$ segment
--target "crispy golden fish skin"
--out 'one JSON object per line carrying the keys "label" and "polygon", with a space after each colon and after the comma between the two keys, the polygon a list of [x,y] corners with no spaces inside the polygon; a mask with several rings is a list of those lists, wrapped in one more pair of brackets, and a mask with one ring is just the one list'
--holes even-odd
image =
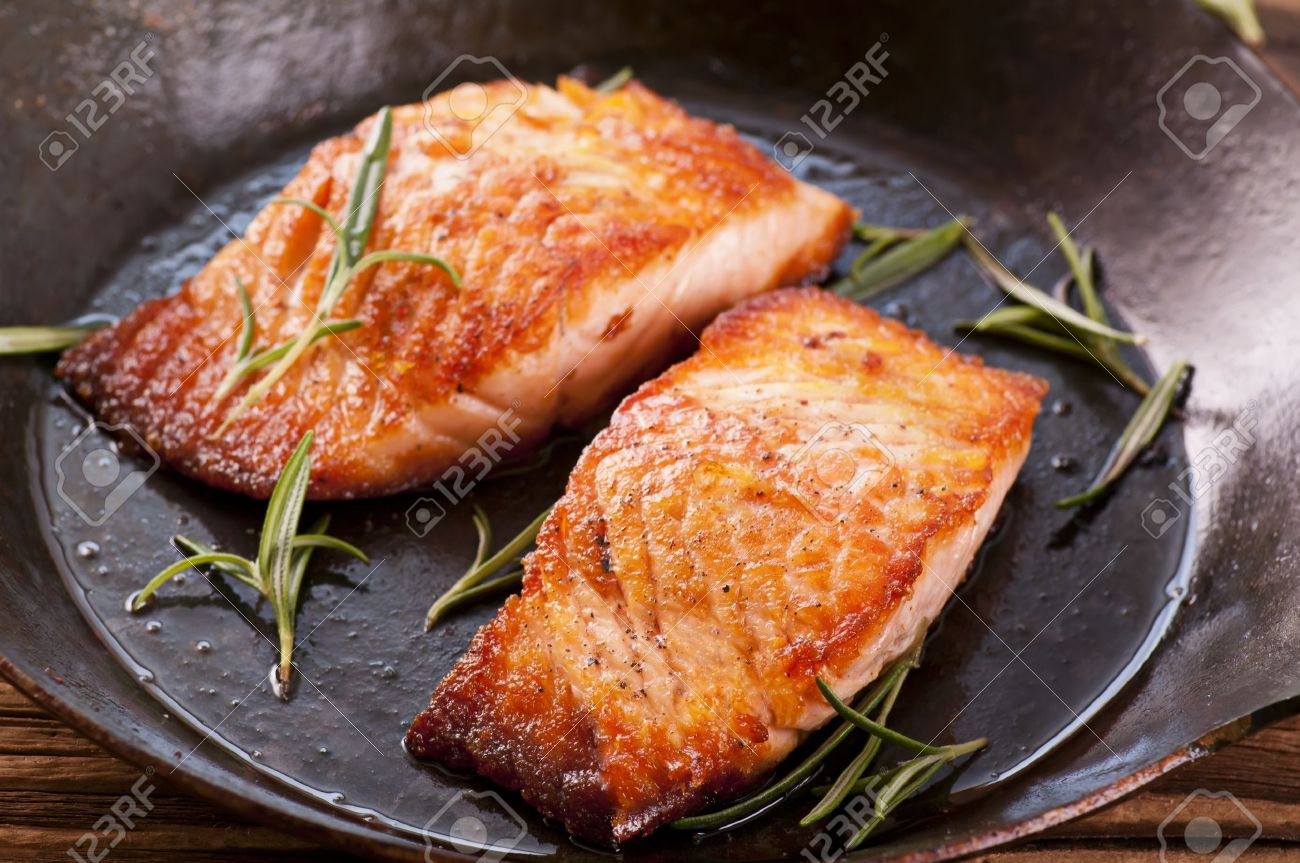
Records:
{"label": "crispy golden fish skin", "polygon": [[1046,383],[1031,376],[984,367],[980,359],[947,352],[902,324],[818,289],[788,289],[755,298],[719,317],[703,334],[703,348],[630,395],[583,454],[525,565],[523,588],[477,636],[407,733],[408,749],[521,791],[526,800],[585,840],[616,844],[750,790],[833,712],[814,684],[819,675],[847,700],[901,654],[936,616],[959,583],[1026,457]]}
{"label": "crispy golden fish skin", "polygon": [[[269,205],[174,296],[147,301],[120,322],[65,353],[57,372],[104,421],[132,425],[172,468],[212,485],[264,498],[302,433],[316,430],[310,497],[321,499],[375,496],[421,486],[438,478],[494,427],[509,428],[511,454],[519,456],[556,426],[582,423],[694,344],[692,334],[723,310],[755,293],[821,278],[847,236],[855,213],[843,200],[796,180],[726,126],[698,119],[635,82],[607,95],[563,77],[555,87],[524,85],[522,105],[488,137],[452,112],[451,91],[393,110],[392,143],[369,250],[396,249],[440,256],[464,277],[459,291],[442,269],[418,263],[388,262],[360,274],[346,290],[332,317],[361,319],[362,327],[317,343],[267,394],[220,435],[213,435],[257,375],[219,401],[213,396],[235,360],[242,315],[235,279],[245,283],[256,311],[256,340],[263,347],[280,344],[314,323],[313,316],[335,244],[321,218],[299,206]],[[350,133],[322,142],[284,192],[342,216],[373,116]],[[518,97],[517,81],[485,85],[492,105]]]}

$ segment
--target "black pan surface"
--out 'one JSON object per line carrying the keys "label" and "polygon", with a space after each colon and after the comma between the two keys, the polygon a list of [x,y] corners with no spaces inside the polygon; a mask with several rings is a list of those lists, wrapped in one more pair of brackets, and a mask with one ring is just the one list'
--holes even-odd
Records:
{"label": "black pan surface", "polygon": [[[49,10],[15,8],[0,67],[9,90],[0,210],[7,213],[0,322],[55,321],[90,312],[118,315],[189,277],[297,170],[309,145],[384,104],[414,100],[461,52],[492,56],[518,77],[547,81],[581,62],[602,74],[630,62],[642,80],[698,113],[731,122],[765,147],[781,139],[875,41],[888,52],[887,77],[795,166],[795,172],[850,199],[870,221],[931,226],[959,211],[976,217],[978,235],[1014,270],[1048,286],[1065,270],[1042,217],[1054,209],[1100,250],[1108,297],[1127,324],[1151,336],[1145,372],[1187,355],[1198,368],[1184,423],[1173,424],[1105,506],[1072,515],[1050,502],[1083,486],[1138,400],[1097,369],[976,337],[961,344],[994,364],[1042,374],[1053,386],[1029,462],[969,580],[929,639],[924,668],[909,682],[897,724],[926,740],[990,736],[992,746],[916,804],[866,857],[940,857],[1015,837],[1095,806],[1189,755],[1185,746],[1229,721],[1300,693],[1287,558],[1293,535],[1288,323],[1300,303],[1295,264],[1297,106],[1291,96],[1205,17],[1174,2],[1075,9],[1046,4],[831,7],[794,13],[776,4],[689,5],[659,12],[504,3],[476,9],[403,4],[307,11],[285,4]],[[109,444],[50,379],[48,362],[16,361],[0,367],[0,407],[23,442],[22,456],[0,465],[11,493],[0,506],[0,668],[28,692],[114,750],[228,806],[361,852],[396,857],[449,856],[441,812],[460,805],[522,853],[572,860],[595,858],[510,795],[410,760],[399,748],[405,726],[493,608],[477,607],[427,637],[418,625],[428,599],[453,581],[473,554],[468,506],[454,509],[424,537],[409,529],[406,514],[418,496],[330,507],[339,534],[364,545],[379,567],[334,562],[318,570],[300,616],[303,680],[288,705],[269,692],[270,612],[242,588],[191,577],[141,615],[125,614],[124,597],[174,556],[165,539],[179,529],[237,548],[252,543],[261,508],[158,471],[144,454],[121,452],[123,463],[149,477],[98,525],[105,501],[58,493],[70,458]],[[1159,122],[1158,93],[1195,56],[1231,58],[1260,98],[1207,155],[1177,116]],[[659,836],[623,849],[628,858],[764,860],[825,853],[839,841],[796,827],[802,800],[720,837]],[[873,304],[954,345],[953,320],[984,314],[1000,297],[960,255]],[[142,40],[154,57],[148,78],[55,171],[45,136]],[[582,441],[571,441],[541,473],[488,483],[475,493],[505,536],[558,494]],[[1224,91],[1252,100],[1249,84],[1217,79]],[[484,68],[461,64],[449,80],[484,77]]]}

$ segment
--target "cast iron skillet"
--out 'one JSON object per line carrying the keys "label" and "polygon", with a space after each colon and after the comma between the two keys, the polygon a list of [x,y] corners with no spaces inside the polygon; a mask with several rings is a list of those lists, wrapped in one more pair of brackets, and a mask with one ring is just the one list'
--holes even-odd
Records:
{"label": "cast iron skillet", "polygon": [[[1137,401],[1096,370],[978,338],[961,347],[1048,378],[1054,388],[1028,464],[970,580],[931,637],[924,668],[906,689],[899,727],[953,737],[988,734],[994,745],[915,807],[863,857],[938,859],[1014,839],[1094,808],[1207,749],[1193,743],[1231,721],[1300,695],[1289,559],[1294,551],[1294,338],[1300,283],[1294,271],[1299,116],[1292,96],[1213,22],[1182,2],[922,4],[900,2],[792,9],[791,4],[711,2],[651,10],[597,3],[389,4],[310,8],[274,2],[51,8],[34,2],[7,9],[0,72],[4,92],[0,323],[58,321],[89,311],[123,313],[142,298],[171,292],[294,171],[309,144],[385,104],[414,100],[463,53],[494,57],[518,77],[546,80],[583,62],[604,74],[631,63],[644,81],[701,113],[732,122],[766,146],[789,130],[877,39],[885,43],[888,75],[795,169],[851,199],[872,221],[933,225],[952,211],[974,214],[982,237],[1012,268],[1048,285],[1062,271],[1041,217],[1054,208],[1102,251],[1108,298],[1128,325],[1151,336],[1144,372],[1186,355],[1198,368],[1187,410],[1106,506],[1076,514],[1054,512],[1049,502],[1084,483]],[[311,681],[283,706],[259,682],[273,655],[240,614],[267,632],[266,612],[242,591],[191,579],[141,618],[124,615],[121,600],[170,556],[164,539],[178,528],[240,546],[261,510],[159,471],[100,527],[90,527],[57,495],[60,455],[85,422],[36,360],[0,367],[0,412],[19,445],[0,465],[0,670],[32,697],[112,750],[232,809],[366,855],[460,859],[417,829],[449,798],[483,793],[488,786],[413,763],[399,751],[400,733],[491,608],[474,609],[431,637],[419,633],[420,610],[469,558],[468,512],[459,507],[423,539],[405,529],[406,499],[333,507],[339,532],[385,561],[376,572],[335,562],[321,569],[302,610],[302,667]],[[1158,123],[1157,94],[1195,55],[1231,59],[1258,90],[1258,102],[1208,155],[1176,115],[1165,120],[1184,136],[1180,148]],[[722,838],[661,835],[623,850],[628,858],[765,860],[823,849],[794,804]],[[998,296],[957,256],[876,304],[953,345],[952,320],[987,312]],[[143,39],[152,74],[55,172],[43,165],[37,147]],[[504,536],[557,494],[579,446],[572,444],[541,474],[480,489]],[[508,794],[501,797],[527,824],[517,851],[573,860],[595,858]],[[1052,468],[1053,455],[1077,460],[1075,473]],[[122,452],[126,465],[148,468],[142,456]],[[447,81],[477,76],[463,65]]]}

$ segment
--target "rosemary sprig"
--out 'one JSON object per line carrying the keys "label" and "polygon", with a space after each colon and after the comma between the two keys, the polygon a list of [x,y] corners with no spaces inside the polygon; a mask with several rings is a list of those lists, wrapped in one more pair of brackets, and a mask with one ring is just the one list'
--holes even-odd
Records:
{"label": "rosemary sprig", "polygon": [[1179,391],[1185,374],[1189,368],[1187,361],[1180,359],[1172,365],[1145,397],[1109,454],[1089,488],[1082,493],[1056,501],[1057,508],[1069,508],[1089,503],[1103,495],[1134,461],[1140,452],[1152,442],[1167,418]]}
{"label": "rosemary sprig", "polygon": [[816,683],[823,696],[843,719],[855,727],[882,740],[913,751],[929,754],[938,751],[939,747],[935,747],[921,742],[888,728],[872,719],[863,712],[854,709],[842,701],[821,677],[816,677]]}
{"label": "rosemary sprig", "polygon": [[958,332],[974,332],[1008,338],[1071,357],[1090,364],[1099,365],[1140,394],[1145,394],[1150,387],[1121,359],[1119,363],[1110,362],[1114,354],[1087,348],[1084,344],[1094,344],[1087,333],[1074,333],[1034,306],[1018,305],[999,307],[980,320],[964,320],[956,322],[954,326]]}
{"label": "rosemary sprig", "polygon": [[[848,848],[854,848],[902,802],[916,793],[944,766],[984,746],[987,742],[982,738],[964,743],[938,747],[922,743],[890,729],[884,724],[898,696],[909,669],[915,666],[922,645],[919,635],[915,646],[883,674],[855,707],[850,707],[835,695],[820,677],[816,679],[819,689],[843,720],[833,733],[813,752],[782,778],[766,788],[721,810],[672,822],[671,827],[681,830],[711,830],[731,825],[774,804],[809,778],[829,755],[856,729],[865,730],[870,736],[863,749],[841,773],[833,784],[813,789],[820,801],[800,822],[802,826],[809,826],[825,818],[838,809],[850,794],[868,792],[874,793],[875,805],[873,815],[850,841]],[[875,758],[884,742],[891,742],[920,753],[917,757],[870,777],[859,778]]]}
{"label": "rosemary sprig", "polygon": [[0,356],[32,354],[62,351],[78,343],[101,326],[85,326],[25,326],[0,328]]}
{"label": "rosemary sprig", "polygon": [[487,556],[491,543],[491,527],[487,514],[475,505],[473,519],[478,536],[477,551],[473,562],[462,577],[446,592],[436,599],[426,615],[426,632],[431,630],[448,612],[486,595],[518,584],[522,579],[522,572],[509,574],[490,581],[495,574],[521,556],[534,541],[543,523],[553,507],[548,507],[495,554]]}
{"label": "rosemary sprig", "polygon": [[[859,753],[841,773],[834,782],[821,796],[821,800],[800,822],[801,826],[810,826],[826,817],[841,805],[850,792],[851,788],[872,763],[882,747],[882,738],[872,735]],[[920,648],[919,642],[910,654],[903,668],[888,691],[874,718],[877,723],[885,724],[910,669],[914,667]]]}
{"label": "rosemary sprig", "polygon": [[978,332],[1006,337],[1011,339],[1073,357],[1085,362],[1093,362],[1093,356],[1074,339],[1046,331],[1027,324],[1015,323],[996,323],[984,320],[978,321],[958,321],[955,326],[959,332]]}
{"label": "rosemary sprig", "polygon": [[[1090,319],[1108,327],[1110,322],[1095,285],[1094,276],[1094,255],[1091,249],[1081,252],[1070,235],[1069,231],[1056,213],[1048,213],[1047,220],[1058,240],[1058,244],[1069,265],[1073,280],[1078,289],[1085,313]],[[1149,390],[1148,384],[1126,363],[1113,340],[1084,334],[1083,339],[1090,347],[1097,360],[1126,385],[1145,395]]]}
{"label": "rosemary sprig", "polygon": [[[342,224],[313,202],[295,198],[276,198],[272,204],[301,206],[321,217],[337,239],[322,291],[313,314],[314,322],[297,335],[260,357],[250,358],[247,353],[238,354],[235,366],[217,392],[223,398],[244,378],[266,365],[272,365],[269,371],[249,389],[242,399],[230,412],[214,434],[219,435],[245,410],[265,397],[276,383],[316,341],[326,335],[360,326],[359,321],[328,321],[343,293],[355,277],[372,266],[391,261],[417,262],[441,267],[458,289],[461,285],[460,275],[452,266],[438,257],[422,253],[388,250],[362,255],[370,237],[379,204],[379,190],[383,183],[391,143],[392,119],[391,109],[386,106],[378,113],[372,133],[363,148],[347,205],[347,215]],[[246,342],[251,346],[251,338],[247,334],[254,328],[246,292],[239,284],[245,315],[241,349]]]}
{"label": "rosemary sprig", "polygon": [[[255,314],[245,287],[236,275],[235,281],[244,316],[235,362],[212,397],[219,402],[235,388],[241,380],[256,371],[282,359],[292,347],[292,339],[276,347],[254,352],[253,341],[256,327]],[[336,319],[316,326],[311,341],[315,342],[328,335],[336,335],[361,327],[363,322],[358,319]]]}
{"label": "rosemary sprig", "polygon": [[853,784],[847,793],[873,793],[875,797],[873,813],[845,845],[845,851],[854,850],[902,803],[920,791],[940,769],[960,758],[984,747],[987,743],[987,738],[977,738],[970,741],[937,748],[933,752],[914,758],[886,771]]}
{"label": "rosemary sprig", "polygon": [[871,244],[853,263],[850,274],[832,287],[835,292],[857,301],[864,301],[904,282],[933,266],[948,255],[957,246],[970,219],[960,217],[933,229],[918,233],[872,225],[855,226],[855,236]]}
{"label": "rosemary sprig", "polygon": [[[670,824],[674,830],[707,830],[720,828],[760,811],[788,794],[813,775],[830,754],[855,730],[851,723],[843,721],[827,739],[797,765],[780,779],[765,788],[722,809],[709,813],[678,819]],[[863,713],[869,713],[876,709],[901,682],[914,661],[916,654],[911,653],[894,663],[858,703],[856,708]]]}
{"label": "rosemary sprig", "polygon": [[634,69],[630,66],[624,66],[613,75],[601,82],[595,85],[592,89],[598,92],[609,94],[617,91],[634,77]]}
{"label": "rosemary sprig", "polygon": [[231,553],[220,552],[196,540],[181,536],[174,537],[174,542],[188,557],[166,568],[128,600],[128,609],[133,612],[141,609],[153,593],[175,576],[195,567],[206,565],[233,577],[256,590],[270,601],[278,630],[280,658],[277,672],[278,690],[282,698],[288,699],[294,643],[296,613],[306,569],[313,551],[318,548],[343,552],[364,561],[369,561],[363,552],[347,542],[324,533],[329,523],[327,517],[318,520],[308,533],[299,533],[298,529],[311,471],[310,450],[315,435],[309,431],[304,436],[284,466],[268,501],[256,561]]}
{"label": "rosemary sprig", "polygon": [[1050,295],[1014,276],[976,240],[968,236],[965,241],[967,251],[998,288],[1020,302],[1034,307],[1046,313],[1066,327],[1121,342],[1139,344],[1146,342],[1145,336],[1119,330],[1094,320]]}

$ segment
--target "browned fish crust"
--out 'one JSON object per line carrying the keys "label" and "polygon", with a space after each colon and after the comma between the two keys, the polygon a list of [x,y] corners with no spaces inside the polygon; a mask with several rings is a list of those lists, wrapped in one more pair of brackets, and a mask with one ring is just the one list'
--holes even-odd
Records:
{"label": "browned fish crust", "polygon": [[[446,92],[422,104],[394,108],[391,152],[369,250],[402,249],[438,255],[456,267],[465,282],[458,291],[443,271],[420,263],[389,262],[363,273],[348,287],[333,317],[361,319],[363,327],[319,342],[268,395],[217,438],[212,434],[252,381],[218,402],[212,396],[234,361],[242,317],[234,280],[243,279],[256,309],[258,346],[277,345],[307,327],[321,291],[335,241],[318,216],[297,206],[268,206],[176,295],[149,302],[65,354],[56,371],[103,420],[130,424],[169,465],[212,486],[266,496],[287,456],[307,429],[316,431],[312,498],[373,496],[419,486],[439,477],[511,403],[519,402],[523,447],[544,437],[553,425],[581,423],[693,341],[680,323],[645,334],[671,307],[693,328],[748,294],[821,276],[847,235],[854,212],[840,200],[796,181],[730,128],[695,118],[635,82],[608,96],[563,78],[555,88],[528,85],[525,105],[469,158],[455,158],[475,131],[451,112]],[[322,142],[284,192],[339,214],[345,209],[359,152],[375,121],[372,116],[348,134]],[[760,268],[753,280],[715,278],[719,261],[695,250],[736,231],[735,259]],[[663,275],[669,289],[694,268],[697,278],[688,290],[633,306],[619,295],[643,298]],[[509,98],[515,82],[487,84],[492,99]],[[669,280],[662,271],[681,261],[681,272]],[[763,226],[766,214],[784,223]]]}
{"label": "browned fish crust", "polygon": [[[583,454],[525,565],[524,589],[474,639],[469,650],[438,687],[407,736],[409,750],[483,775],[509,788],[586,840],[616,844],[751,788],[831,712],[814,684],[818,674],[850,696],[937,614],[953,585],[919,584],[931,567],[956,584],[1028,450],[1032,425],[1047,386],[1038,378],[984,367],[979,359],[950,354],[899,323],[816,288],[768,293],[720,316],[703,334],[703,349],[629,396]],[[882,444],[862,443],[853,454],[879,468],[881,480],[863,497],[841,499],[809,481],[801,447],[828,419],[869,425]],[[849,507],[822,519],[820,505]]]}

